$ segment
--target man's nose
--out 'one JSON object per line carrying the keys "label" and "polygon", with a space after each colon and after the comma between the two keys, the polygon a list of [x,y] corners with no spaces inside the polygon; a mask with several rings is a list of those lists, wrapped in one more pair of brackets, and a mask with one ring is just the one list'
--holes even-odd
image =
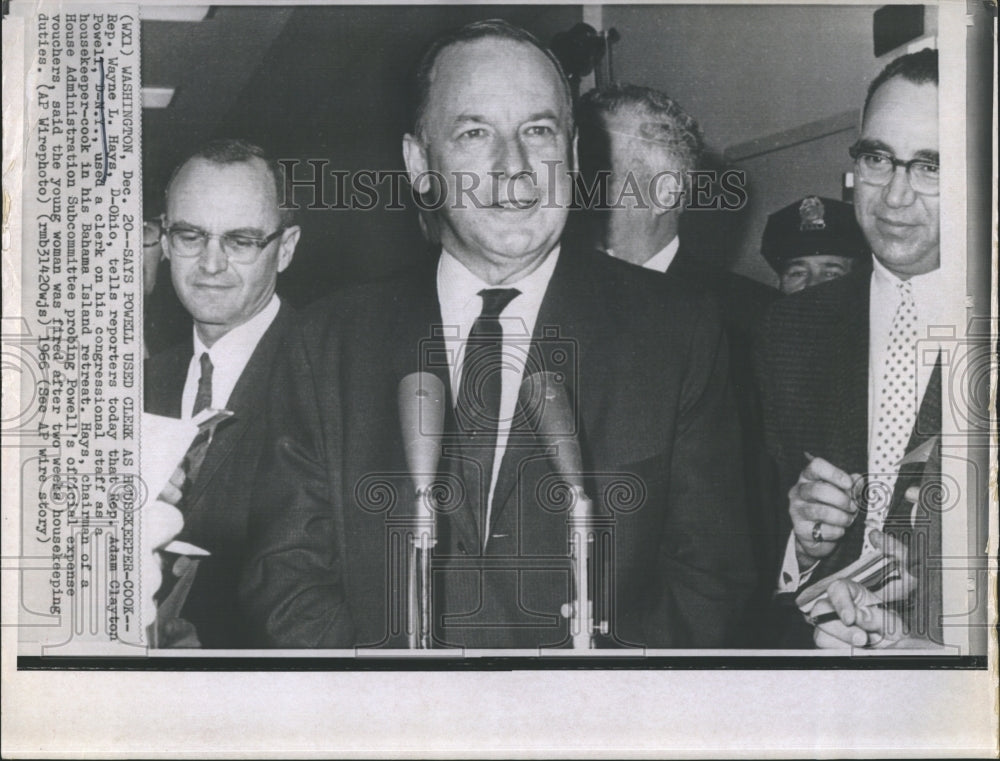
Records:
{"label": "man's nose", "polygon": [[494,169],[504,173],[509,179],[523,172],[530,172],[531,168],[527,152],[519,134],[502,140],[498,148]]}
{"label": "man's nose", "polygon": [[201,270],[208,274],[215,274],[225,271],[228,267],[228,256],[222,248],[221,238],[213,236],[206,241],[204,249],[199,256],[199,266]]}
{"label": "man's nose", "polygon": [[890,181],[883,192],[885,203],[891,207],[905,207],[910,205],[914,202],[916,194],[911,185],[906,167],[902,166],[895,166]]}

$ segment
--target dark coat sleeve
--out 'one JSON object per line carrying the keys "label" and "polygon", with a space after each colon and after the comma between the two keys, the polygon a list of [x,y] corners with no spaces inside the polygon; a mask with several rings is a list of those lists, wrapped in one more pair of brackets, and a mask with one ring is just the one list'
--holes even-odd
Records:
{"label": "dark coat sleeve", "polygon": [[[302,330],[296,330],[280,359],[267,407],[268,444],[257,480],[257,496],[250,526],[250,557],[241,586],[241,602],[255,629],[255,637],[263,646],[345,648],[354,645],[354,626],[346,603],[340,560],[343,545],[330,495],[338,493],[329,479],[336,478],[337,469],[329,467],[341,454],[335,432],[340,429],[333,375],[320,376]],[[335,361],[336,351],[322,353],[325,362]]]}

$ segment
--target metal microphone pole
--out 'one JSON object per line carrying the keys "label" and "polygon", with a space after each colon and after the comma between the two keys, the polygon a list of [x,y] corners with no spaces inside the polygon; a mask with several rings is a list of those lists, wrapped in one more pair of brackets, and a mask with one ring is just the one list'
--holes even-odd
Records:
{"label": "metal microphone pole", "polygon": [[432,647],[432,616],[431,563],[433,550],[436,542],[433,482],[438,468],[444,417],[445,392],[443,384],[437,376],[426,372],[408,374],[398,385],[401,428],[407,463],[414,487],[413,510],[407,544],[405,565],[407,597],[407,610],[406,615],[408,644],[411,649],[428,649]]}
{"label": "metal microphone pole", "polygon": [[566,481],[572,502],[569,514],[569,551],[573,574],[572,599],[561,607],[561,614],[569,620],[573,649],[594,649],[597,634],[608,634],[608,622],[595,623],[595,600],[601,587],[595,561],[595,537],[593,504],[584,491],[582,455],[575,429],[575,420],[567,391],[557,374],[550,372],[540,372],[525,378],[520,391],[522,408],[526,411],[538,437],[550,452],[555,472]]}

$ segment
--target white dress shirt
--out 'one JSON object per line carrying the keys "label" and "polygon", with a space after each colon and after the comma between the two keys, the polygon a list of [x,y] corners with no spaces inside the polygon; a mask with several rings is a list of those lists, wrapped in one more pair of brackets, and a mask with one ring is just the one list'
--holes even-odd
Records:
{"label": "white dress shirt", "polygon": [[[444,330],[453,405],[456,401],[461,382],[465,345],[471,330],[484,305],[478,291],[497,287],[518,289],[521,293],[510,302],[499,317],[503,333],[503,357],[498,432],[487,506],[487,527],[490,519],[494,491],[510,431],[510,422],[514,415],[524,368],[540,306],[557,263],[560,251],[558,245],[538,267],[519,281],[493,286],[479,278],[447,251],[442,251],[437,270],[437,289]],[[488,532],[484,532],[484,548],[488,538]]]}
{"label": "white dress shirt", "polygon": [[266,306],[249,320],[226,333],[209,348],[204,345],[195,328],[193,338],[194,352],[190,362],[182,396],[182,419],[191,418],[201,373],[200,356],[207,352],[212,363],[212,399],[210,407],[216,409],[225,408],[236,385],[259,342],[275,319],[280,308],[280,299],[274,294]]}
{"label": "white dress shirt", "polygon": [[[877,409],[882,395],[881,381],[890,339],[892,324],[899,302],[898,284],[902,281],[882,265],[877,258],[872,257],[873,267],[870,288],[869,311],[868,408],[868,472],[875,472],[874,457],[876,447],[873,411]],[[920,410],[918,400],[922,400],[935,364],[940,346],[940,339],[934,336],[931,328],[943,324],[940,315],[945,314],[946,306],[940,268],[927,273],[911,277],[910,281],[916,309],[918,344],[916,358],[917,388],[914,414]],[[795,554],[794,531],[789,537],[778,585],[779,592],[793,592],[806,583],[818,563],[800,574]],[[877,516],[873,515],[866,529],[866,535],[872,530],[881,528],[885,517],[884,513]]]}
{"label": "white dress shirt", "polygon": [[[674,236],[674,238],[663,248],[640,266],[644,268],[654,270],[665,274],[676,256],[679,249],[679,236]],[[612,257],[617,258],[613,249],[604,249],[605,253]]]}

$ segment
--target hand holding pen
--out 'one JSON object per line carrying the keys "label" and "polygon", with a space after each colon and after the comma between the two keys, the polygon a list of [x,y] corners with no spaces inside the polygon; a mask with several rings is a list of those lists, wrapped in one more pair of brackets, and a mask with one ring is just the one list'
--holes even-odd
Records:
{"label": "hand holding pen", "polygon": [[805,453],[808,463],[801,473],[798,480],[789,492],[789,512],[795,537],[796,555],[800,570],[804,571],[831,553],[857,516],[859,508],[855,495],[855,484],[860,482],[860,475],[847,473],[824,459]]}

